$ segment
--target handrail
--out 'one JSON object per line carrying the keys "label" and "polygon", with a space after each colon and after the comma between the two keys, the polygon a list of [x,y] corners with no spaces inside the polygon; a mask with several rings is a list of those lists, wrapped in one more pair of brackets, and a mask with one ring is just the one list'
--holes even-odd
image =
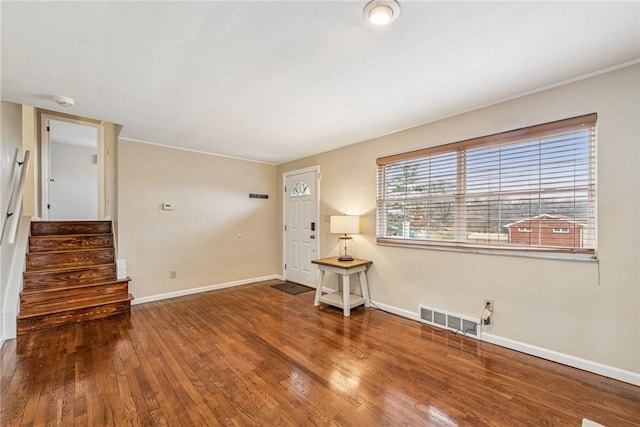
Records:
{"label": "handrail", "polygon": [[[27,169],[30,163],[30,151],[26,150],[22,161],[18,161],[19,151],[17,147],[14,157],[14,163],[12,189],[9,201],[6,215],[3,222],[2,236],[0,240],[0,244],[8,243],[12,245],[15,241],[18,223],[20,215],[19,215],[22,205],[23,195]],[[18,177],[18,169],[20,170]]]}

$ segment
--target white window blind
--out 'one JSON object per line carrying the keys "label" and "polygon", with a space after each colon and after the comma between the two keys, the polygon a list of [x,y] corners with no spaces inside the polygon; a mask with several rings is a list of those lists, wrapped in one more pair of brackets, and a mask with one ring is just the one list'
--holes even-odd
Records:
{"label": "white window blind", "polygon": [[[378,170],[377,193],[377,242],[386,244],[480,248],[513,251],[595,253],[596,239],[595,196],[595,163],[596,114],[583,116],[377,159]],[[567,228],[568,232],[554,234],[554,230]]]}

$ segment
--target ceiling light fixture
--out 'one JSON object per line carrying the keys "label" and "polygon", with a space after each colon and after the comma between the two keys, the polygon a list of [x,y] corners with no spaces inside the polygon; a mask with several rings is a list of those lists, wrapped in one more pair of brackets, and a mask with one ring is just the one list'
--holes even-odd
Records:
{"label": "ceiling light fixture", "polygon": [[381,26],[386,25],[394,21],[398,18],[400,11],[400,5],[394,0],[372,0],[364,7],[363,14],[364,19],[369,22]]}
{"label": "ceiling light fixture", "polygon": [[55,102],[59,105],[63,107],[71,107],[75,106],[75,100],[69,97],[61,96],[54,96],[53,98]]}

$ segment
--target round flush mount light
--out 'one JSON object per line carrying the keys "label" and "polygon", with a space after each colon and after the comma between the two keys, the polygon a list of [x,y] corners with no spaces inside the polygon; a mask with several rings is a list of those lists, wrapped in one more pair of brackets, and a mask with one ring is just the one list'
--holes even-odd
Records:
{"label": "round flush mount light", "polygon": [[59,105],[63,107],[71,107],[75,105],[75,100],[69,97],[61,96],[54,96],[53,98],[55,102]]}
{"label": "round flush mount light", "polygon": [[379,26],[387,25],[394,21],[398,18],[400,11],[400,6],[395,0],[372,0],[364,7],[363,16],[366,21]]}

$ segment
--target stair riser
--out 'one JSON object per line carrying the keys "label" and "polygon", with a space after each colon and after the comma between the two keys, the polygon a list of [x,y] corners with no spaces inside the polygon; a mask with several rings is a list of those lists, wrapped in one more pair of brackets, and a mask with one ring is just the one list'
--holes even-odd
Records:
{"label": "stair riser", "polygon": [[77,286],[77,285],[98,283],[116,279],[116,265],[108,265],[106,266],[88,267],[82,270],[58,272],[49,274],[40,273],[30,274],[24,274],[23,291],[34,291],[59,288],[64,288],[68,286]]}
{"label": "stair riser", "polygon": [[111,234],[111,221],[45,221],[36,221],[31,223],[31,235],[34,236],[46,235],[91,234]]}
{"label": "stair riser", "polygon": [[17,318],[17,335],[23,335],[35,331],[73,324],[86,321],[101,319],[121,314],[130,313],[130,301],[123,301],[100,306],[81,309],[53,314],[50,314],[23,319]]}
{"label": "stair riser", "polygon": [[113,263],[114,259],[113,249],[109,248],[107,249],[86,251],[82,251],[62,253],[43,253],[27,254],[26,271],[37,271],[75,267],[97,265]]}
{"label": "stair riser", "polygon": [[52,292],[30,293],[20,295],[20,311],[21,315],[29,315],[32,310],[41,310],[43,306],[50,309],[67,304],[72,304],[81,301],[89,303],[104,301],[106,299],[119,296],[125,299],[128,295],[128,282],[104,284],[95,286],[71,289],[63,289]]}
{"label": "stair riser", "polygon": [[75,250],[87,249],[108,248],[113,247],[113,237],[110,233],[106,235],[92,235],[74,236],[72,235],[60,237],[56,236],[31,236],[29,239],[29,253],[45,252],[50,251]]}

